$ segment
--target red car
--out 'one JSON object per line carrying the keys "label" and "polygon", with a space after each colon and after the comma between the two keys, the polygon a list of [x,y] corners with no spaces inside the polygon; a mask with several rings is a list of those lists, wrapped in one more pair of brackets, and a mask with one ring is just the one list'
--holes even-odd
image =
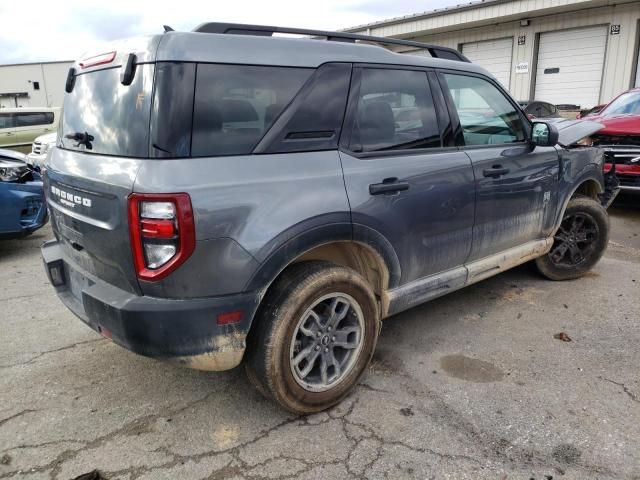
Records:
{"label": "red car", "polygon": [[621,189],[640,191],[640,88],[635,88],[621,94],[613,100],[597,115],[589,115],[589,119],[603,124],[604,128],[592,136],[595,145],[604,149],[607,160],[604,171],[610,171],[611,163],[615,161],[617,176],[620,182]]}

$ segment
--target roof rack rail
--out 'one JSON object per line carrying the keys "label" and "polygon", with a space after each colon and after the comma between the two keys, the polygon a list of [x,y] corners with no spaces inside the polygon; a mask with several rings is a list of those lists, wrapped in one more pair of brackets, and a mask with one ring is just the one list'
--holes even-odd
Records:
{"label": "roof rack rail", "polygon": [[457,61],[470,62],[463,54],[452,48],[418,42],[387,37],[380,37],[342,32],[337,32],[295,28],[255,25],[243,24],[210,22],[199,25],[192,31],[202,33],[229,34],[264,36],[271,36],[275,33],[306,35],[317,37],[326,37],[326,41],[334,41],[355,43],[357,41],[371,42],[386,45],[397,45],[425,49],[430,53],[432,57]]}

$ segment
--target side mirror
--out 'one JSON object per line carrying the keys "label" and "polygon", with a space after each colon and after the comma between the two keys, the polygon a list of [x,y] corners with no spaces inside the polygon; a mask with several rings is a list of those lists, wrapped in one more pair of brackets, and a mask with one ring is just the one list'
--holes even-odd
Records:
{"label": "side mirror", "polygon": [[531,137],[531,144],[534,146],[554,146],[558,143],[559,137],[559,133],[555,125],[544,122],[533,122]]}

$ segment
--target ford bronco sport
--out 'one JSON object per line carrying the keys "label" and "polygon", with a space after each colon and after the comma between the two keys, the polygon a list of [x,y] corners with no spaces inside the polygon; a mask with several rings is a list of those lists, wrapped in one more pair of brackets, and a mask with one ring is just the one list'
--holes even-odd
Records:
{"label": "ford bronco sport", "polygon": [[[609,225],[605,206],[615,192],[606,190],[601,151],[562,141],[555,126],[530,120],[493,77],[454,50],[411,42],[338,33],[241,25],[204,24],[192,32],[175,32],[123,42],[77,62],[68,74],[58,146],[50,152],[45,167],[45,183],[55,239],[42,246],[47,273],[61,300],[86,324],[130,351],[204,370],[226,370],[244,362],[253,384],[290,411],[304,414],[319,411],[339,402],[357,383],[373,355],[382,319],[533,259],[543,275],[555,280],[578,278],[595,265],[607,246]],[[432,57],[404,55],[365,42],[425,48]],[[314,38],[271,36],[275,32],[306,34]]]}

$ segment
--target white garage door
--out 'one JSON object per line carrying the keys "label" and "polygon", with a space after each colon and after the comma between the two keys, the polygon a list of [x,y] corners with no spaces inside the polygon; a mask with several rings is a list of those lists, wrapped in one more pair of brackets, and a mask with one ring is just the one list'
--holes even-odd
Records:
{"label": "white garage door", "polygon": [[599,103],[600,91],[608,29],[603,26],[543,33],[540,36],[536,75],[535,100],[541,100],[556,104],[572,104],[579,105],[583,108],[592,107]]}
{"label": "white garage door", "polygon": [[473,62],[487,69],[507,90],[510,86],[510,79],[512,62],[513,38],[507,38],[504,39],[476,42],[463,44],[462,49],[462,53]]}

